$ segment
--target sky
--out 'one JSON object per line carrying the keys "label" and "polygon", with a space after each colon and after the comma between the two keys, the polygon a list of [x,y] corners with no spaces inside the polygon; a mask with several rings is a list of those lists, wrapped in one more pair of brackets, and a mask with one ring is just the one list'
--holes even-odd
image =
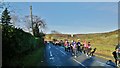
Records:
{"label": "sky", "polygon": [[[6,2],[119,2],[119,0],[3,0]],[[2,0],[0,0],[0,1],[4,1]]]}
{"label": "sky", "polygon": [[[51,30],[55,30],[61,33],[66,34],[79,34],[94,33],[98,33],[107,32],[115,30],[119,29],[118,28],[118,3],[116,2],[11,2],[10,4],[11,8],[10,9],[15,11],[17,15],[21,16],[25,16],[30,14],[30,8],[29,10],[30,5],[32,5],[33,11],[33,15],[36,15],[44,19],[47,25],[47,28],[46,33],[51,33]],[[22,24],[23,26],[25,25],[23,24]]]}

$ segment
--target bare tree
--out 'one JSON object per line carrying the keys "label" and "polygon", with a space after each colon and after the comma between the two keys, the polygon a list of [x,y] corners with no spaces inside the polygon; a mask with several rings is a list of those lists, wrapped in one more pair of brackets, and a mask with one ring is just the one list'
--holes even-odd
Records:
{"label": "bare tree", "polygon": [[15,25],[20,22],[20,19],[17,15],[13,14],[11,16],[11,24],[12,22],[13,26],[17,26]]}
{"label": "bare tree", "polygon": [[25,24],[28,29],[31,29],[32,27],[33,26],[33,30],[37,28],[37,30],[38,28],[40,33],[40,29],[41,30],[46,28],[46,24],[44,20],[37,16],[33,15],[33,25],[32,25],[31,21],[30,16],[25,16],[24,20]]}

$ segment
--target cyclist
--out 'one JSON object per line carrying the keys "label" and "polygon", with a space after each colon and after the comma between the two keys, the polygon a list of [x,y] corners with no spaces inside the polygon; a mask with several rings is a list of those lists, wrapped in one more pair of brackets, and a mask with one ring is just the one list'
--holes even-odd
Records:
{"label": "cyclist", "polygon": [[64,46],[66,52],[67,50],[68,46],[68,42],[67,44],[68,41],[65,41]]}
{"label": "cyclist", "polygon": [[115,60],[116,67],[117,65],[119,68],[118,63],[120,63],[120,44],[119,44],[115,47],[115,51],[112,53]]}
{"label": "cyclist", "polygon": [[71,43],[67,42],[68,46],[68,52],[70,52],[70,44]]}
{"label": "cyclist", "polygon": [[71,41],[70,46],[70,48],[73,56],[73,41]]}
{"label": "cyclist", "polygon": [[82,52],[81,49],[81,45],[80,40],[78,40],[77,45],[77,51],[80,52],[78,51]]}
{"label": "cyclist", "polygon": [[90,42],[88,42],[87,53],[88,56],[91,51],[92,50]]}
{"label": "cyclist", "polygon": [[88,46],[85,40],[83,44],[84,45],[83,49],[84,55],[85,53],[86,55]]}
{"label": "cyclist", "polygon": [[76,59],[77,56],[77,46],[75,41],[73,40],[72,44],[73,52]]}

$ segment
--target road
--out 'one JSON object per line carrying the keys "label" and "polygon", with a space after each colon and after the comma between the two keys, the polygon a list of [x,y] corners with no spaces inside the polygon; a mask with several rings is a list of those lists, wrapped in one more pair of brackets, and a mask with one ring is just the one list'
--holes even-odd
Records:
{"label": "road", "polygon": [[108,61],[100,58],[94,57],[96,56],[90,57],[86,56],[85,54],[79,53],[78,54],[76,58],[73,56],[72,56],[70,52],[66,52],[64,51],[64,47],[60,46],[55,46],[50,43],[47,45],[46,44],[45,54],[45,58],[46,66],[60,66],[58,67],[63,66],[75,66],[81,68],[90,68],[94,67],[107,68],[116,68],[114,66],[106,64],[106,61]]}

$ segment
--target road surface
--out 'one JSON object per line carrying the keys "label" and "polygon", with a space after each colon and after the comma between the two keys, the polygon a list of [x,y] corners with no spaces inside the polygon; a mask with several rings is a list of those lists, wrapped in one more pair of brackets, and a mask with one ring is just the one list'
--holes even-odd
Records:
{"label": "road surface", "polygon": [[116,68],[114,66],[106,64],[106,61],[108,60],[101,59],[94,56],[93,57],[89,57],[84,54],[80,53],[79,52],[76,58],[73,56],[72,56],[70,52],[65,52],[64,47],[60,46],[54,46],[54,45],[50,43],[46,45],[45,54],[45,58],[44,62],[46,62],[45,66],[60,66],[58,67],[65,66],[75,66],[81,68],[90,68],[94,67],[107,68]]}

